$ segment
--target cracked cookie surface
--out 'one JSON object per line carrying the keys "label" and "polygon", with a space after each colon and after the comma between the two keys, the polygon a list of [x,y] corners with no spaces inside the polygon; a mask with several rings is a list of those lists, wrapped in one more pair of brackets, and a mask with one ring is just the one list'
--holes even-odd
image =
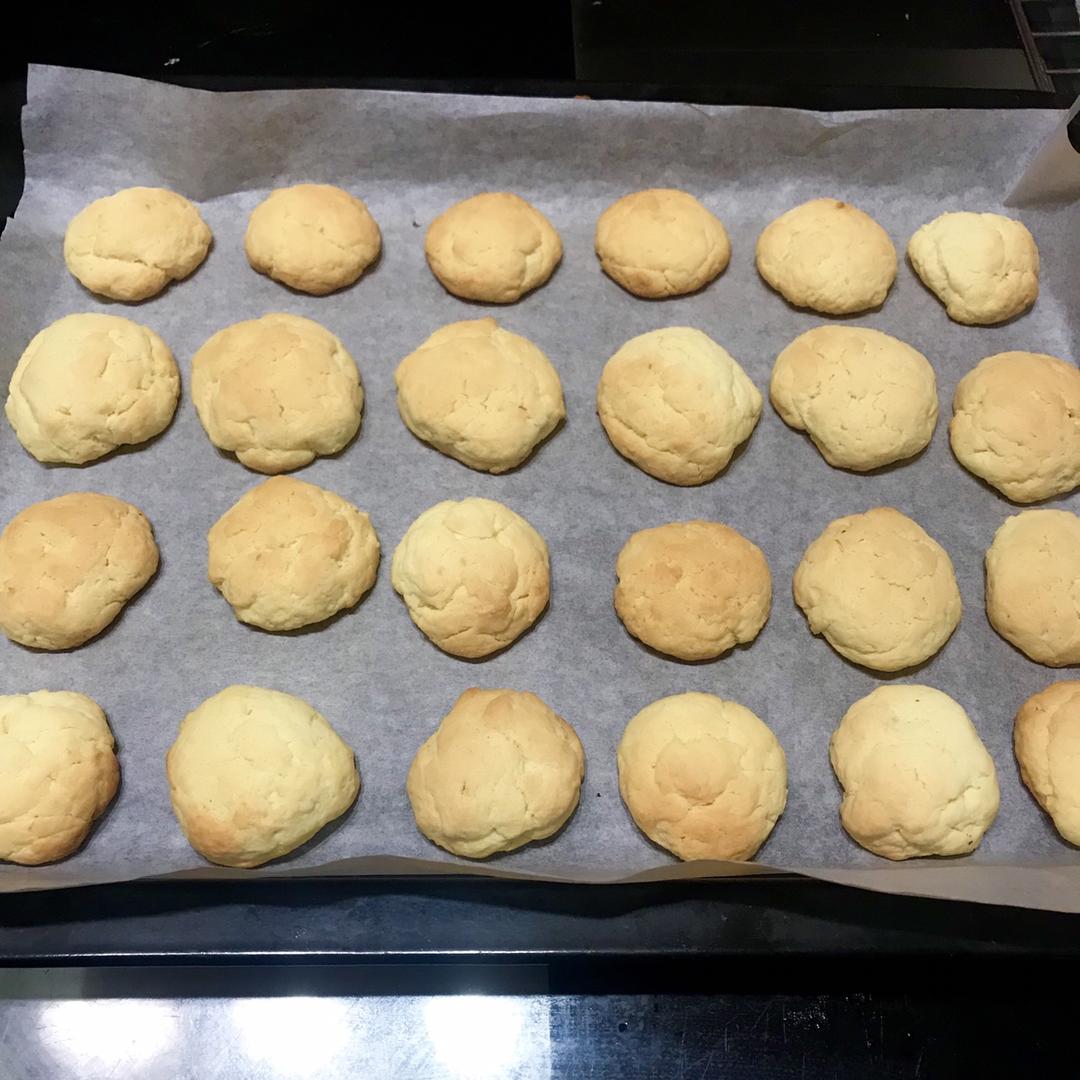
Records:
{"label": "cracked cookie surface", "polygon": [[887,233],[873,218],[852,205],[830,198],[817,198],[789,210],[770,223],[759,236],[756,247],[756,265],[763,279],[793,305],[828,314],[841,315],[865,311],[883,304],[897,271],[896,251]]}
{"label": "cracked cookie surface", "polygon": [[992,325],[1013,318],[1033,305],[1038,295],[1039,255],[1033,236],[1020,221],[992,213],[954,212],[943,214],[918,229],[909,241],[907,253],[918,276],[945,306],[948,316],[955,321],[970,325]]}
{"label": "cracked cookie surface", "polygon": [[613,600],[617,614],[631,634],[655,650],[686,660],[712,659],[756,637],[768,618],[771,602],[771,578],[767,561],[759,548],[736,531],[718,522],[696,520],[669,524],[633,533],[621,550],[616,563],[617,583]]}
{"label": "cracked cookie surface", "polygon": [[111,802],[119,784],[119,770],[112,733],[101,707],[82,693],[43,690],[26,694],[0,696],[0,859],[24,865],[38,865],[66,857],[81,847],[93,824]]}
{"label": "cracked cookie surface", "polygon": [[695,292],[718,276],[727,267],[730,257],[730,243],[723,224],[692,195],[678,189],[648,189],[623,196],[606,209],[598,220],[595,235],[595,249],[604,272],[625,289],[638,296],[653,299]]}
{"label": "cracked cookie surface", "polygon": [[250,215],[243,245],[249,262],[255,270],[297,290],[316,295],[324,295],[354,283],[378,257],[381,250],[381,236],[379,228],[363,201],[337,186],[319,184],[300,184],[274,190]]}
{"label": "cracked cookie surface", "polygon": [[433,274],[448,291],[462,299],[511,304],[547,281],[563,256],[560,236],[545,216],[528,202],[515,194],[502,192],[488,192],[473,196],[451,206],[431,223],[425,236],[425,254]]}
{"label": "cracked cookie surface", "polygon": [[159,554],[150,523],[137,507],[108,495],[79,492],[32,504],[13,517],[0,535],[0,628],[12,640],[30,647],[52,651],[73,648],[93,638],[115,620],[127,602],[144,587],[158,568]]}
{"label": "cracked cookie surface", "polygon": [[368,515],[335,493],[292,477],[272,477],[244,494],[211,528],[208,535],[208,578],[231,605],[239,621],[271,631],[291,630],[320,622],[343,610],[355,606],[375,582],[381,549]]}
{"label": "cracked cookie surface", "polygon": [[1034,661],[1051,667],[1080,664],[1080,517],[1065,510],[1029,510],[1010,517],[999,527],[985,556],[987,616],[995,630]]}
{"label": "cracked cookie surface", "polygon": [[436,646],[453,655],[478,659],[507,647],[535,622],[547,605],[549,594],[549,561],[547,545],[540,535],[525,519],[501,503],[488,499],[468,498],[459,502],[445,500],[422,513],[411,525],[395,550],[391,570],[393,588],[402,596],[413,622]]}
{"label": "cracked cookie surface", "polygon": [[708,482],[725,469],[736,449],[752,432],[761,414],[762,396],[741,367],[725,350],[700,330],[686,327],[672,327],[642,334],[625,343],[604,366],[597,390],[597,413],[615,449],[650,475],[670,483],[686,486]]}
{"label": "cracked cookie surface", "polygon": [[67,228],[64,241],[64,256],[68,269],[89,291],[118,301],[140,301],[159,294],[170,282],[187,277],[204,261],[211,242],[211,232],[194,205],[180,194],[162,188],[132,187],[90,203],[73,218]]}
{"label": "cracked cookie surface", "polygon": [[994,763],[966,712],[955,700],[938,690],[921,684],[881,686],[849,707],[830,740],[830,761],[844,792],[840,812],[842,826],[857,843],[873,853],[894,860],[935,855],[948,857],[974,851],[999,811],[999,792]]}
{"label": "cracked cookie surface", "polygon": [[191,393],[200,421],[214,445],[235,454],[246,467],[272,475],[306,466],[318,456],[333,454],[344,448],[359,431],[364,397],[356,364],[339,339],[315,321],[289,314],[275,313],[235,324],[218,332],[202,345],[192,359]]}
{"label": "cracked cookie surface", "polygon": [[360,780],[352,750],[317,710],[295,695],[254,686],[232,685],[207,699],[185,717],[165,760],[173,810],[188,841],[206,860],[227,866],[246,868],[258,866],[294,851],[349,808],[359,792]]}
{"label": "cracked cookie surface", "polygon": [[436,330],[421,346],[402,360],[395,373],[398,409],[405,424],[417,437],[472,468],[497,474],[520,465],[566,416],[560,377],[545,355],[533,343],[498,326],[493,317],[453,323]]}
{"label": "cracked cookie surface", "polygon": [[82,464],[99,458],[122,446],[142,443],[161,433],[173,418],[180,391],[179,373],[171,350],[155,332],[127,319],[106,314],[86,313],[64,316],[38,333],[24,351],[11,378],[5,412],[21,444],[40,462]]}
{"label": "cracked cookie surface", "polygon": [[459,856],[479,859],[551,836],[560,830],[577,807],[585,765],[583,748],[572,727],[534,694],[510,689],[467,689],[417,752],[408,773],[407,790],[419,830],[433,842]]}
{"label": "cracked cookie surface", "polygon": [[787,774],[785,753],[769,727],[744,705],[709,694],[692,692],[662,698],[643,708],[627,725],[617,751],[620,793],[635,823],[651,839],[684,860],[708,859],[751,860],[769,835],[786,806]]}
{"label": "cracked cookie surface", "polygon": [[794,598],[805,614],[812,633],[822,635],[839,654],[874,671],[894,671],[914,666],[934,655],[953,633],[961,618],[962,604],[952,564],[947,552],[912,519],[892,508],[882,507],[832,521],[807,549],[792,579]]}
{"label": "cracked cookie surface", "polygon": [[880,331],[861,327],[824,325],[799,335],[777,357],[771,378],[770,399],[787,425],[806,432],[827,462],[835,467],[866,471],[912,457],[929,444],[939,415],[935,373],[926,358],[909,345]]}
{"label": "cracked cookie surface", "polygon": [[1053,356],[1012,350],[985,358],[961,379],[954,396],[950,438],[954,454],[963,466],[1016,502],[1029,503],[1064,494],[1080,485],[1080,369]]}

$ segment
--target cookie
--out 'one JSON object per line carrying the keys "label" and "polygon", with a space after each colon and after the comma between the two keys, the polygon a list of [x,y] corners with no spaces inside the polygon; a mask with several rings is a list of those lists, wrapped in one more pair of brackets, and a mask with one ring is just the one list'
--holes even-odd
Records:
{"label": "cookie", "polygon": [[190,391],[201,422],[214,445],[235,455],[248,468],[273,475],[309,465],[316,457],[338,453],[359,431],[364,396],[356,364],[337,337],[316,322],[295,315],[276,313],[231,325],[215,334],[193,355]]}
{"label": "cookie", "polygon": [[785,753],[770,728],[745,706],[705,693],[690,692],[661,698],[640,711],[627,725],[617,751],[620,793],[636,825],[653,841],[683,860],[715,859],[744,861],[752,858],[769,835],[787,803],[787,774]]}
{"label": "cookie", "polygon": [[511,304],[547,281],[562,257],[562,245],[559,235],[544,215],[529,203],[515,194],[490,192],[476,195],[453,205],[432,222],[426,233],[425,254],[433,274],[449,292],[462,299]]}
{"label": "cookie", "polygon": [[625,195],[606,209],[598,220],[595,236],[595,249],[604,272],[625,289],[638,296],[653,299],[692,293],[709,283],[725,269],[730,259],[730,242],[722,223],[691,194],[677,189],[649,189]]}
{"label": "cookie", "polygon": [[122,317],[93,313],[64,316],[38,333],[24,351],[11,378],[5,412],[20,442],[39,462],[81,464],[98,459],[121,446],[140,444],[161,433],[173,419],[180,391],[179,372],[171,350],[154,331]]}
{"label": "cookie", "polygon": [[597,390],[597,413],[614,448],[648,474],[672,484],[687,486],[709,482],[727,466],[736,448],[750,436],[760,416],[763,398],[738,363],[706,334],[693,328],[673,327],[641,334],[625,343],[605,364]]}
{"label": "cookie", "polygon": [[992,325],[1012,318],[1032,307],[1038,295],[1039,253],[1032,235],[1021,222],[998,214],[958,212],[943,214],[918,229],[909,242],[907,254],[918,276],[945,306],[948,316],[956,322],[971,325]]}
{"label": "cookie", "polygon": [[438,846],[462,857],[480,859],[555,835],[577,808],[585,764],[583,748],[573,728],[533,693],[511,690],[466,689],[417,753],[408,772],[407,789],[418,829]]}
{"label": "cookie", "polygon": [[1060,835],[1071,844],[1080,846],[1080,681],[1067,680],[1057,682],[1028,698],[1016,715],[1014,725],[1014,748],[1023,781],[1039,804],[1051,818]]}
{"label": "cookie", "polygon": [[111,731],[101,706],[82,693],[42,691],[27,694],[0,696],[0,859],[24,865],[37,865],[62,859],[76,851],[84,842],[92,826],[112,801],[119,783],[119,769]]}
{"label": "cookie", "polygon": [[314,295],[325,295],[354,283],[379,256],[381,249],[381,234],[378,226],[363,202],[339,187],[322,184],[299,184],[274,190],[254,210],[249,219],[244,241],[245,253],[253,269],[297,290]]}
{"label": "cookie", "polygon": [[292,477],[272,477],[246,493],[211,527],[208,536],[208,577],[230,604],[239,621],[271,631],[293,630],[320,622],[345,609],[354,607],[375,582],[380,555],[380,544],[367,514],[334,493]]}
{"label": "cookie", "polygon": [[322,715],[308,703],[290,694],[248,685],[232,685],[207,699],[185,717],[165,760],[173,810],[190,845],[208,861],[236,868],[255,867],[294,851],[349,808],[359,792],[360,780],[353,753]]}
{"label": "cookie", "polygon": [[439,502],[416,518],[395,550],[391,570],[392,587],[402,596],[413,622],[437,647],[452,655],[473,659],[487,656],[508,646],[535,622],[547,605],[549,594],[549,560],[546,542],[526,520],[501,503],[481,498]]}
{"label": "cookie", "polygon": [[756,248],[757,269],[764,280],[793,305],[832,315],[854,314],[881,306],[896,276],[897,262],[895,249],[886,231],[870,216],[853,206],[831,198],[818,198],[797,206],[772,221],[759,236]]}
{"label": "cookie", "polygon": [[420,347],[402,360],[395,373],[398,408],[403,421],[415,436],[472,468],[497,474],[519,466],[566,416],[560,378],[546,356],[529,340],[499,327],[493,318],[451,323],[432,334]]}
{"label": "cookie", "polygon": [[658,651],[685,660],[710,660],[756,637],[768,618],[771,602],[771,578],[768,564],[761,550],[735,530],[718,522],[696,520],[670,524],[634,532],[622,549],[616,563],[617,584],[613,600],[617,614],[632,635]]}
{"label": "cookie", "polygon": [[830,761],[844,792],[840,812],[842,826],[860,846],[891,861],[927,856],[956,856],[974,851],[999,811],[999,791],[994,763],[964,709],[948,695],[931,687],[913,684],[894,684],[878,688],[849,707],[830,740]]}
{"label": "cookie", "polygon": [[989,620],[998,633],[1036,662],[1053,667],[1080,664],[1080,517],[1066,510],[1029,510],[1008,518],[997,530],[986,556],[986,607]]}
{"label": "cookie", "polygon": [[144,587],[157,570],[159,555],[149,520],[135,506],[108,495],[78,492],[33,504],[14,516],[0,535],[0,629],[13,641],[29,647],[53,651],[74,648],[96,636],[116,619],[126,603]]}
{"label": "cookie", "polygon": [[139,301],[158,295],[170,282],[188,277],[204,260],[211,244],[211,232],[194,205],[180,194],[161,188],[132,187],[90,203],[73,218],[67,228],[64,241],[64,259],[69,270],[90,292],[116,300]]}
{"label": "cookie", "polygon": [[794,598],[806,616],[812,633],[823,636],[839,654],[874,671],[895,671],[917,665],[937,653],[961,621],[962,603],[951,560],[945,550],[914,521],[893,508],[882,507],[832,521],[807,549],[793,577]]}
{"label": "cookie", "polygon": [[938,419],[938,399],[934,371],[927,359],[911,346],[887,334],[869,328],[839,325],[823,325],[799,335],[778,355],[773,370],[769,398],[784,421],[797,430],[806,431],[827,462],[837,468],[866,471],[912,457],[928,446]]}
{"label": "cookie", "polygon": [[1080,368],[1045,354],[1014,351],[988,356],[960,380],[954,397],[950,436],[954,454],[964,467],[1015,502],[1029,503],[1067,493],[1080,485]]}

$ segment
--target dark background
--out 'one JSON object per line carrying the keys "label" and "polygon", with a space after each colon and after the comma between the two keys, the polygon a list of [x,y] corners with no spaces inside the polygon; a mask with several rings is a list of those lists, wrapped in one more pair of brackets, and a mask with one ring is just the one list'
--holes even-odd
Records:
{"label": "dark background", "polygon": [[[0,964],[268,964],[306,963],[424,965],[398,968],[401,993],[432,992],[434,965],[470,964],[470,988],[483,989],[504,965],[541,964],[554,999],[552,1051],[560,1074],[665,1074],[677,1044],[690,1075],[807,1076],[949,1076],[977,1068],[995,1076],[1044,1070],[1070,1047],[1075,994],[1057,988],[1080,951],[1080,923],[1072,917],[877,895],[801,881],[736,881],[590,888],[480,881],[412,880],[343,882],[142,884],[0,898]],[[907,0],[903,2],[616,2],[420,5],[193,3],[150,7],[49,4],[23,10],[0,38],[0,221],[14,210],[22,184],[19,121],[27,61],[89,67],[215,89],[336,85],[492,93],[567,95],[846,108],[918,106],[1062,107],[1080,92],[1080,29],[1073,0]],[[816,1009],[818,1025],[789,1031],[782,1018],[793,1008]],[[723,1054],[694,1055],[693,1048],[715,1047],[719,1028],[734,1034]]]}

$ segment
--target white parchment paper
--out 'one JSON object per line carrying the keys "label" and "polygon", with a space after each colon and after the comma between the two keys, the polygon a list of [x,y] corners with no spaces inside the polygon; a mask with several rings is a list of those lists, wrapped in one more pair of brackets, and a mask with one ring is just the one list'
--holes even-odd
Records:
{"label": "white parchment paper", "polygon": [[[172,345],[186,379],[193,351],[220,327],[279,309],[315,318],[340,336],[358,361],[367,395],[362,434],[347,450],[295,474],[350,498],[371,514],[385,552],[377,585],[360,607],[318,630],[277,636],[242,626],[206,579],[206,530],[259,477],[209,444],[186,393],[172,427],[152,444],[82,468],[42,466],[23,452],[7,424],[0,424],[0,517],[5,522],[25,504],[73,490],[98,490],[135,502],[152,520],[162,552],[161,572],[111,629],[87,646],[62,654],[39,653],[0,640],[0,693],[75,688],[103,704],[118,738],[124,783],[115,804],[78,855],[49,868],[0,867],[0,890],[45,888],[180,872],[217,876],[187,845],[170,812],[163,758],[184,713],[229,682],[249,682],[290,691],[314,703],[356,750],[364,788],[351,813],[267,874],[471,872],[601,881],[792,870],[878,889],[1080,911],[1080,855],[1061,840],[1020,783],[1011,750],[1011,720],[1020,702],[1064,673],[1035,665],[993,633],[984,614],[982,558],[996,528],[1015,508],[956,464],[947,445],[948,406],[957,381],[984,355],[1023,348],[1075,359],[1080,318],[1080,215],[1074,206],[1026,206],[1020,213],[1042,250],[1042,292],[1032,312],[1000,328],[954,325],[905,264],[882,310],[854,320],[904,338],[931,358],[939,383],[943,415],[930,448],[913,462],[865,476],[834,470],[766,404],[760,425],[726,473],[703,488],[679,489],[650,478],[613,452],[594,414],[595,385],[605,360],[630,336],[672,324],[702,328],[736,357],[764,393],[777,351],[821,318],[790,307],[759,280],[752,261],[755,236],[774,215],[812,196],[841,196],[876,216],[902,252],[913,230],[945,209],[998,210],[1031,155],[1061,119],[1057,112],[915,111],[819,114],[777,109],[417,95],[341,90],[213,94],[96,73],[33,67],[24,119],[27,191],[0,244],[0,375],[5,383],[32,334],[68,312],[109,310],[152,326]],[[803,549],[833,517],[889,504],[915,517],[953,556],[965,611],[953,640],[920,670],[898,676],[942,688],[966,707],[998,765],[1001,814],[974,856],[891,865],[859,849],[841,830],[827,738],[847,707],[883,680],[845,661],[809,633],[789,584]],[[587,773],[579,811],[557,838],[478,865],[451,858],[416,832],[403,784],[412,755],[462,690],[474,685],[532,689],[575,726],[587,751]],[[680,865],[636,831],[619,799],[614,752],[625,722],[650,700],[694,688],[743,701],[771,725],[788,753],[789,806],[754,865]],[[441,654],[415,629],[389,583],[389,555],[414,517],[438,499],[495,497],[525,515],[548,540],[554,573],[551,607],[531,633],[499,657],[472,664]],[[394,366],[439,325],[488,313],[538,344],[560,371],[569,421],[521,470],[498,478],[472,471],[412,438],[396,414]],[[634,529],[691,517],[721,518],[764,548],[774,575],[774,612],[757,642],[711,664],[687,665],[647,652],[625,633],[612,610],[615,555]],[[109,304],[84,291],[63,267],[62,239],[67,220],[89,200],[133,184],[170,186],[196,201],[216,236],[212,252],[193,277],[143,305]],[[272,187],[302,181],[338,183],[364,198],[384,232],[382,261],[354,287],[323,299],[299,295],[249,270],[241,245],[248,214]],[[422,236],[432,218],[455,200],[485,189],[516,191],[545,211],[562,235],[566,256],[550,283],[514,306],[491,309],[448,296],[426,268]],[[633,298],[601,274],[591,245],[596,217],[617,195],[645,186],[678,186],[692,191],[726,223],[734,250],[729,270],[698,295],[654,303]],[[1052,504],[1080,508],[1077,495]]]}

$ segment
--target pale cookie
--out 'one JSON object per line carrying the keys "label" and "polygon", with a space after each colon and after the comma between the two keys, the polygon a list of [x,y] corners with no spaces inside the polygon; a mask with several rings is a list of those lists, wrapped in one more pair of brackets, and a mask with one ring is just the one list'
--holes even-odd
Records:
{"label": "pale cookie", "polygon": [[361,784],[352,751],[321,714],[305,701],[288,693],[246,685],[232,685],[207,699],[185,717],[165,760],[173,810],[190,845],[207,860],[227,867],[252,868],[290,853],[347,810],[354,803]]}
{"label": "pale cookie", "polygon": [[533,693],[502,689],[488,690],[474,688],[465,691],[416,754],[408,773],[407,790],[418,829],[430,840],[458,856],[479,859],[554,835],[562,828],[578,805],[585,764],[583,748],[573,728]]}
{"label": "pale cookie", "polygon": [[1016,715],[1014,726],[1014,748],[1023,781],[1042,808],[1048,813],[1061,836],[1071,844],[1080,845],[1080,681],[1058,681],[1028,698]]}
{"label": "pale cookie", "polygon": [[208,576],[232,607],[239,621],[271,631],[291,630],[321,622],[340,611],[355,606],[375,582],[381,547],[367,514],[333,492],[290,477],[272,477],[243,495],[211,528],[208,535]]}
{"label": "pale cookie", "polygon": [[80,491],[30,505],[15,516],[0,535],[0,628],[11,640],[30,647],[54,651],[77,647],[97,635],[115,620],[127,602],[142,589],[158,569],[159,555],[150,523],[138,508],[115,497]]}
{"label": "pale cookie", "polygon": [[817,198],[789,210],[770,223],[759,236],[756,248],[757,268],[763,279],[793,305],[832,315],[852,314],[881,306],[896,276],[897,262],[895,249],[887,233],[873,218],[853,206],[831,198]]}
{"label": "pale cookie", "polygon": [[736,531],[718,522],[696,520],[669,524],[633,533],[622,549],[616,563],[617,584],[613,598],[617,614],[632,635],[658,651],[685,660],[712,659],[756,637],[768,618],[771,602],[771,575],[763,551]]}
{"label": "pale cookie", "polygon": [[730,259],[730,242],[722,223],[692,195],[677,189],[648,189],[623,196],[607,208],[598,220],[595,236],[595,250],[605,273],[631,293],[646,298],[661,298],[692,293],[709,283],[725,269]]}
{"label": "pale cookie", "polygon": [[180,389],[179,372],[171,350],[155,332],[132,321],[112,315],[89,313],[65,316],[38,333],[24,351],[11,378],[5,412],[20,442],[39,462],[81,464],[97,459],[122,446],[144,443],[166,429],[176,409]]}
{"label": "pale cookie", "polygon": [[274,190],[250,215],[243,245],[249,262],[255,270],[299,291],[315,295],[324,295],[354,283],[378,257],[381,250],[381,234],[378,226],[363,202],[337,186],[319,184],[300,184]]}
{"label": "pale cookie", "polygon": [[806,431],[827,462],[835,467],[864,472],[912,457],[924,449],[931,439],[938,418],[938,399],[934,369],[923,355],[899,339],[869,328],[825,324],[799,335],[777,356],[772,375],[769,398],[784,421],[794,429]]}
{"label": "pale cookie", "polygon": [[876,671],[896,671],[916,665],[937,653],[958,625],[963,607],[951,560],[945,550],[914,521],[893,508],[883,507],[832,521],[808,547],[794,575],[793,593],[814,634],[823,635],[838,654]]}
{"label": "pale cookie", "polygon": [[1053,667],[1080,664],[1080,517],[1065,510],[1028,510],[1010,517],[1000,526],[986,555],[986,614],[997,632],[1036,662]]}
{"label": "pale cookie", "polygon": [[907,253],[918,276],[945,306],[948,316],[959,323],[974,325],[989,325],[1006,321],[1034,305],[1038,293],[1039,253],[1032,235],[1020,221],[992,213],[957,212],[943,214],[918,229],[909,242]]}
{"label": "pale cookie", "polygon": [[843,827],[858,844],[875,854],[895,861],[925,856],[956,856],[974,851],[996,817],[999,806],[999,791],[994,763],[964,709],[948,695],[925,685],[897,684],[879,687],[849,707],[830,740],[830,761],[843,790],[840,816]]}
{"label": "pale cookie", "polygon": [[536,621],[547,605],[549,594],[549,556],[545,541],[526,520],[501,503],[481,498],[468,498],[459,502],[442,501],[415,518],[394,553],[391,570],[392,587],[401,595],[416,626],[439,648],[458,657],[481,658],[507,647]]}
{"label": "pale cookie", "polygon": [[566,416],[560,377],[545,355],[529,340],[499,327],[493,317],[450,324],[433,333],[420,347],[402,360],[395,373],[399,413],[411,432],[440,451],[473,468],[497,474],[519,466]]}
{"label": "pale cookie", "polygon": [[614,448],[648,474],[670,483],[685,486],[706,483],[726,468],[736,448],[750,436],[761,414],[762,396],[741,367],[723,348],[698,329],[673,327],[642,334],[625,343],[605,364],[597,390],[597,413]]}
{"label": "pale cookie", "polygon": [[211,232],[194,205],[180,194],[161,188],[132,187],[90,203],[71,220],[64,237],[64,258],[69,270],[89,291],[115,300],[138,301],[157,295],[172,281],[185,278],[203,262],[210,247]]}
{"label": "pale cookie", "polygon": [[0,859],[25,865],[37,865],[61,859],[75,852],[84,842],[95,820],[103,813],[115,795],[120,778],[112,734],[103,711],[92,699],[80,693],[43,691],[20,695],[0,696]]}
{"label": "pale cookie", "polygon": [[425,253],[432,272],[447,290],[462,299],[511,304],[547,281],[562,257],[562,245],[559,235],[544,215],[529,203],[515,194],[488,192],[468,198],[450,207],[430,224],[425,239]]}
{"label": "pale cookie", "polygon": [[787,801],[787,774],[785,753],[770,728],[745,706],[710,694],[693,692],[661,698],[641,710],[627,725],[617,751],[620,793],[636,825],[652,840],[683,860],[715,859],[744,861],[751,859],[770,834]]}
{"label": "pale cookie", "polygon": [[1080,485],[1080,370],[1070,363],[1042,354],[1014,351],[988,356],[960,380],[954,397],[950,436],[953,452],[964,467],[992,485],[1014,502],[1029,503],[1064,494]]}
{"label": "pale cookie", "polygon": [[295,315],[275,313],[227,327],[210,338],[192,357],[191,394],[204,429],[216,447],[234,453],[247,468],[272,475],[309,465],[316,457],[338,453],[359,431],[364,396],[356,364],[337,337],[316,322]]}

